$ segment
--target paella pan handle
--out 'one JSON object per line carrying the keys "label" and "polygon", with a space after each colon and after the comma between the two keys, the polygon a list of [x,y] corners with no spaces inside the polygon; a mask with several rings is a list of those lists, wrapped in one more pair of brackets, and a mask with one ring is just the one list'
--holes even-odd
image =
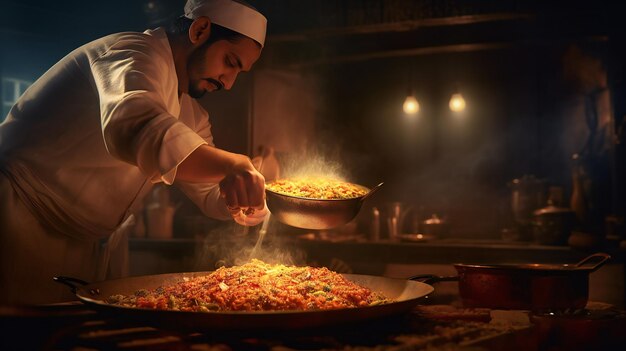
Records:
{"label": "paella pan handle", "polygon": [[[583,259],[574,265],[578,269],[590,270],[592,273],[598,269],[608,261],[612,257],[605,253],[595,253]],[[598,260],[596,259],[600,259],[598,262],[591,266],[588,267],[584,265],[591,261]]]}
{"label": "paella pan handle", "polygon": [[81,286],[85,286],[89,284],[89,283],[77,278],[61,276],[56,276],[52,278],[54,281],[67,286],[71,288],[72,293],[76,293],[78,288]]}
{"label": "paella pan handle", "polygon": [[374,187],[366,194],[361,198],[361,201],[365,201],[364,200],[372,195],[380,189],[380,187],[385,183],[383,182],[380,183]]}
{"label": "paella pan handle", "polygon": [[449,281],[458,281],[460,277],[456,276],[439,276],[431,274],[423,274],[419,275],[415,275],[407,279],[418,281],[427,284],[432,284],[440,282]]}

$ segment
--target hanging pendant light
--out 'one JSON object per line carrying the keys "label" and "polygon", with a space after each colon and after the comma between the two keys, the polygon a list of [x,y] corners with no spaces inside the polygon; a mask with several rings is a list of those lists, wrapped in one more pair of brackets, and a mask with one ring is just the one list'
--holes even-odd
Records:
{"label": "hanging pendant light", "polygon": [[465,100],[462,95],[462,94],[458,93],[454,93],[456,94],[453,94],[450,100],[449,105],[450,110],[454,112],[460,112],[464,110],[466,106],[466,104]]}
{"label": "hanging pendant light", "polygon": [[413,93],[409,92],[403,104],[403,110],[405,114],[410,115],[416,115],[419,111],[420,107],[418,102]]}
{"label": "hanging pendant light", "polygon": [[449,107],[451,111],[456,112],[462,112],[466,107],[466,103],[461,93],[458,92],[458,90],[454,90],[456,91],[453,93],[449,102]]}
{"label": "hanging pendant light", "polygon": [[408,78],[408,89],[407,96],[404,101],[403,106],[403,111],[407,117],[413,117],[417,115],[420,109],[420,105],[415,96],[414,89],[413,90],[414,82],[414,63],[410,62]]}

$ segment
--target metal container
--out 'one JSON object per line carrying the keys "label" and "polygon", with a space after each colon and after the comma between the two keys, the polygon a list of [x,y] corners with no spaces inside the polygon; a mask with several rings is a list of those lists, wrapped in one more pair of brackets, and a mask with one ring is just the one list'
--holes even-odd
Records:
{"label": "metal container", "polygon": [[547,245],[566,245],[575,221],[575,212],[569,208],[559,207],[550,205],[535,211],[532,226],[533,224],[533,241],[540,244]]}
{"label": "metal container", "polygon": [[523,177],[512,180],[509,184],[511,191],[511,209],[516,222],[523,225],[527,224],[532,220],[533,211],[545,205],[546,201],[546,180],[538,179],[533,175],[524,175]]}
{"label": "metal container", "polygon": [[363,186],[358,186],[369,192],[362,196],[346,199],[315,199],[293,196],[282,194],[266,189],[266,199],[268,208],[271,213],[278,221],[294,227],[318,230],[335,228],[347,223],[356,217],[364,201],[379,189],[384,183],[380,183],[371,190]]}
{"label": "metal container", "polygon": [[448,222],[444,219],[441,218],[434,213],[431,217],[423,221],[420,228],[422,233],[426,235],[430,235],[434,237],[441,238],[445,238],[449,236],[449,232],[450,230]]}

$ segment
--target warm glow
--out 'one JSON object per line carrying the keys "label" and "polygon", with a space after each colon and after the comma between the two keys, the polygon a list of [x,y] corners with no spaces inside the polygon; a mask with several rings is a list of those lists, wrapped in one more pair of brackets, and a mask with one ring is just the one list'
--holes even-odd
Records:
{"label": "warm glow", "polygon": [[466,103],[463,97],[460,93],[456,93],[454,94],[453,94],[450,100],[449,105],[450,110],[451,110],[455,112],[460,112],[464,110],[466,106]]}
{"label": "warm glow", "polygon": [[405,100],[403,105],[403,109],[406,114],[412,115],[416,114],[419,110],[419,104],[415,97],[411,95],[409,95]]}

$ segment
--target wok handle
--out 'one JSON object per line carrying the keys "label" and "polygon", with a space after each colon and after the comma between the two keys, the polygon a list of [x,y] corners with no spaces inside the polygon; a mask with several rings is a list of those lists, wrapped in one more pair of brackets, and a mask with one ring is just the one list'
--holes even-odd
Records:
{"label": "wok handle", "polygon": [[407,279],[422,282],[426,284],[432,284],[440,282],[449,281],[458,281],[460,277],[456,276],[446,276],[448,277],[434,275],[432,274],[423,274],[419,275],[415,275]]}
{"label": "wok handle", "polygon": [[71,288],[72,293],[76,293],[78,287],[87,285],[90,284],[82,280],[76,278],[63,276],[56,276],[52,278],[54,279],[53,280],[58,283],[63,284]]}
{"label": "wok handle", "polygon": [[385,182],[381,182],[373,188],[365,195],[361,198],[361,202],[364,202],[365,200],[366,199],[373,195],[376,191],[377,192],[384,183]]}
{"label": "wok handle", "polygon": [[[600,268],[603,265],[611,258],[611,256],[605,253],[595,253],[585,258],[579,262],[575,265],[577,268],[581,268],[593,272]],[[583,267],[585,264],[593,260],[598,259],[596,258],[601,258],[598,262],[591,266],[587,268],[588,267]]]}

